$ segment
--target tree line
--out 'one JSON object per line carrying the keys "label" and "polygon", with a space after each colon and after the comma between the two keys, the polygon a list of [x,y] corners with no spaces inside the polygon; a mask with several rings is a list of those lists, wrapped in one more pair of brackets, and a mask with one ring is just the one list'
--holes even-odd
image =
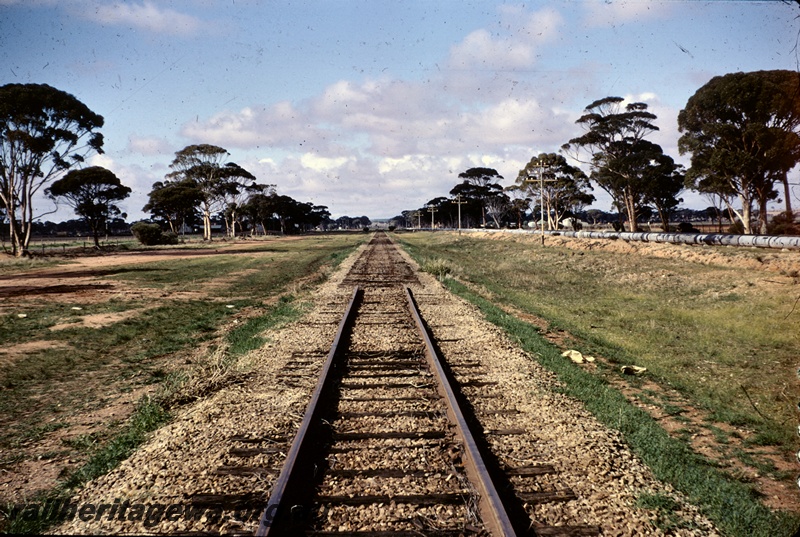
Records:
{"label": "tree line", "polygon": [[[393,220],[402,225],[420,225],[423,219],[432,226],[437,220],[455,227],[462,225],[499,225],[501,221],[521,225],[524,218],[533,218],[542,228],[557,229],[564,218],[577,214],[594,201],[593,183],[608,193],[620,217],[617,227],[637,232],[642,218],[657,215],[665,231],[682,200],[679,195],[688,188],[701,193],[712,203],[709,208],[719,222],[726,217],[745,233],[768,233],[767,203],[784,201],[785,210],[778,219],[784,230],[795,230],[788,173],[800,160],[800,73],[783,70],[718,75],[696,91],[678,117],[680,155],[690,154],[690,167],[686,170],[647,137],[659,129],[645,102],[626,103],[622,97],[606,97],[590,103],[576,122],[585,132],[562,145],[561,152],[535,155],[516,177],[514,185],[504,188],[497,182],[504,178],[491,168],[471,168],[458,175],[463,181],[450,190],[450,197],[436,197],[417,209],[405,211]],[[564,155],[589,167],[590,175],[569,164]]]}
{"label": "tree line", "polygon": [[[71,94],[44,84],[8,84],[0,87],[0,218],[7,223],[12,254],[18,256],[27,254],[33,231],[41,218],[54,212],[38,213],[33,203],[37,194],[44,194],[53,201],[66,203],[85,223],[99,248],[99,237],[107,231],[110,223],[117,224],[128,216],[119,209],[118,203],[130,196],[131,190],[111,171],[98,166],[84,166],[90,154],[103,154],[104,137],[99,131],[103,126],[104,119]],[[327,207],[299,201],[277,193],[274,186],[258,184],[252,174],[235,163],[225,161],[230,155],[224,148],[202,144],[189,146],[177,152],[165,180],[154,183],[145,210],[175,233],[179,226],[201,219],[204,239],[211,239],[212,221],[221,215],[230,236],[245,229],[279,229],[283,234],[302,231],[331,221]]]}
{"label": "tree line", "polygon": [[[560,153],[540,153],[520,170],[512,187],[500,187],[501,176],[491,168],[470,168],[458,176],[461,180],[446,196],[431,200],[422,208],[404,213],[395,219],[404,222],[449,218],[459,214],[469,223],[487,226],[515,219],[520,225],[528,213],[539,213],[542,226],[554,227],[595,200],[591,192],[593,183],[607,192],[629,230],[635,231],[643,214],[657,213],[665,228],[681,201],[680,192],[690,188],[705,195],[720,214],[724,211],[746,233],[767,232],[767,204],[784,200],[784,224],[794,223],[788,174],[800,160],[800,73],[784,70],[729,74],[713,78],[694,93],[678,116],[680,154],[690,154],[690,166],[686,170],[647,137],[659,129],[646,103],[625,103],[621,97],[606,97],[589,104],[577,122],[585,132],[562,145]],[[69,204],[91,229],[96,242],[110,219],[126,218],[116,204],[132,192],[111,171],[98,167],[84,167],[90,153],[103,154],[103,118],[72,95],[45,84],[8,84],[0,87],[0,210],[7,225],[13,255],[26,254],[35,222],[46,214],[37,214],[33,199],[40,193]],[[274,185],[259,184],[251,173],[229,160],[229,152],[216,146],[201,143],[178,150],[165,179],[154,184],[145,209],[175,232],[195,217],[202,221],[204,239],[211,239],[212,219],[221,214],[228,233],[273,229],[288,233],[331,223],[328,208],[277,194]],[[588,166],[589,175],[569,163],[564,155]]]}
{"label": "tree line", "polygon": [[226,234],[232,237],[238,233],[275,230],[285,234],[303,231],[316,227],[330,220],[330,214],[327,207],[297,200],[277,193],[274,185],[258,183],[254,175],[234,162],[226,162],[230,155],[224,148],[207,144],[188,146],[177,152],[164,181],[155,182],[143,210],[167,225],[174,234],[201,220],[204,240],[212,240],[212,219],[219,214],[224,222]]}

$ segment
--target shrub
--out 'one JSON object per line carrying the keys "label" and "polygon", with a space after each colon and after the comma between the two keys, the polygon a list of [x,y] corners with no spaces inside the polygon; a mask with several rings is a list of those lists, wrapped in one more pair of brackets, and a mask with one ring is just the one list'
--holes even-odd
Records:
{"label": "shrub", "polygon": [[160,244],[169,245],[175,245],[179,244],[179,238],[177,234],[170,231],[162,233],[161,238]]}
{"label": "shrub", "polygon": [[794,221],[793,215],[784,212],[774,216],[767,226],[767,233],[770,235],[800,235],[800,225]]}
{"label": "shrub", "polygon": [[144,222],[138,222],[131,227],[131,230],[135,238],[143,245],[155,245],[162,244],[162,238],[163,236],[161,228],[156,224]]}

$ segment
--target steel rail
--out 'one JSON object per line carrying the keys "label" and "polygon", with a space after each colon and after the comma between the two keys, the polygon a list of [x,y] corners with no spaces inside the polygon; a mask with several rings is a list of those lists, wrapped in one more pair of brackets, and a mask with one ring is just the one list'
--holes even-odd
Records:
{"label": "steel rail", "polygon": [[494,536],[510,537],[516,535],[514,528],[491,478],[474,437],[471,432],[467,421],[458,403],[453,389],[446,375],[439,356],[419,311],[410,288],[405,288],[410,312],[425,343],[427,360],[437,379],[437,388],[446,402],[448,416],[457,425],[456,434],[463,443],[465,451],[465,468],[474,485],[478,486],[480,514],[487,530]]}
{"label": "steel rail", "polygon": [[[356,287],[342,319],[302,422],[289,450],[282,469],[273,487],[266,507],[262,513],[256,535],[261,536],[279,535],[290,520],[294,499],[300,492],[297,487],[308,486],[308,480],[298,481],[298,475],[309,472],[308,467],[302,468],[298,463],[312,447],[315,426],[322,411],[320,401],[330,386],[331,373],[344,341],[352,327],[356,309],[363,292],[360,288]],[[458,404],[454,390],[450,384],[434,345],[418,309],[411,290],[405,287],[410,312],[426,347],[426,358],[432,371],[437,379],[437,390],[446,403],[448,417],[456,426],[455,434],[464,446],[465,454],[464,466],[468,476],[478,492],[478,504],[482,520],[487,530],[495,537],[510,537],[516,535],[512,524],[488,471],[475,439],[470,430],[466,419]]]}
{"label": "steel rail", "polygon": [[363,293],[360,288],[356,287],[348,304],[321,372],[320,377],[300,426],[288,453],[278,478],[271,492],[267,506],[261,515],[259,525],[256,531],[257,536],[277,535],[274,523],[278,522],[289,516],[290,505],[294,492],[291,487],[296,486],[296,476],[302,470],[297,463],[310,447],[311,429],[318,417],[322,409],[319,403],[323,393],[329,385],[330,373],[335,359],[340,351],[340,345],[346,338],[352,326],[358,302]]}

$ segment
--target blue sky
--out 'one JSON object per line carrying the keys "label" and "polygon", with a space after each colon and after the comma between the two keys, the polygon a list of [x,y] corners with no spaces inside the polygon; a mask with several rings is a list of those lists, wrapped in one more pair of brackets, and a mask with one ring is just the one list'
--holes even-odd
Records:
{"label": "blue sky", "polygon": [[[458,173],[480,165],[497,169],[508,186],[532,155],[553,151],[582,132],[574,122],[590,102],[611,95],[648,103],[661,130],[650,138],[680,162],[688,162],[677,152],[677,115],[692,94],[713,76],[740,71],[799,68],[800,54],[797,49],[800,7],[778,1],[612,0],[535,1],[531,2],[334,0],[324,1],[187,0],[183,1],[0,0],[0,83],[46,83],[71,93],[104,118],[105,153],[91,160],[114,171],[135,192],[123,205],[131,220],[140,218],[153,182],[163,180],[176,151],[190,144],[211,143],[230,151],[230,158],[285,195],[328,206],[333,215],[390,217],[446,194],[458,181]],[[686,205],[701,209],[709,204],[697,195],[685,193]],[[596,188],[597,208],[609,210],[608,196]],[[66,207],[49,220],[72,217]]]}

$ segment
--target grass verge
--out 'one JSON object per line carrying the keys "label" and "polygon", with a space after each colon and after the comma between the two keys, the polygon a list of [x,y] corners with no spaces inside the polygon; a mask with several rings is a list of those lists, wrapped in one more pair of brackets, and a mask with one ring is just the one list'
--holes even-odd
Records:
{"label": "grass verge", "polygon": [[456,280],[450,279],[444,282],[452,292],[476,305],[489,321],[503,329],[544,366],[557,374],[564,387],[564,393],[582,402],[604,424],[621,432],[634,451],[653,471],[657,478],[671,484],[686,495],[697,505],[728,535],[739,537],[770,537],[792,535],[800,522],[800,518],[788,514],[772,512],[758,501],[757,494],[751,487],[736,480],[715,469],[707,460],[691,451],[684,443],[671,438],[649,414],[629,403],[625,397],[599,377],[583,370],[562,357],[558,349],[541,337],[539,329],[513,317],[475,293]]}

